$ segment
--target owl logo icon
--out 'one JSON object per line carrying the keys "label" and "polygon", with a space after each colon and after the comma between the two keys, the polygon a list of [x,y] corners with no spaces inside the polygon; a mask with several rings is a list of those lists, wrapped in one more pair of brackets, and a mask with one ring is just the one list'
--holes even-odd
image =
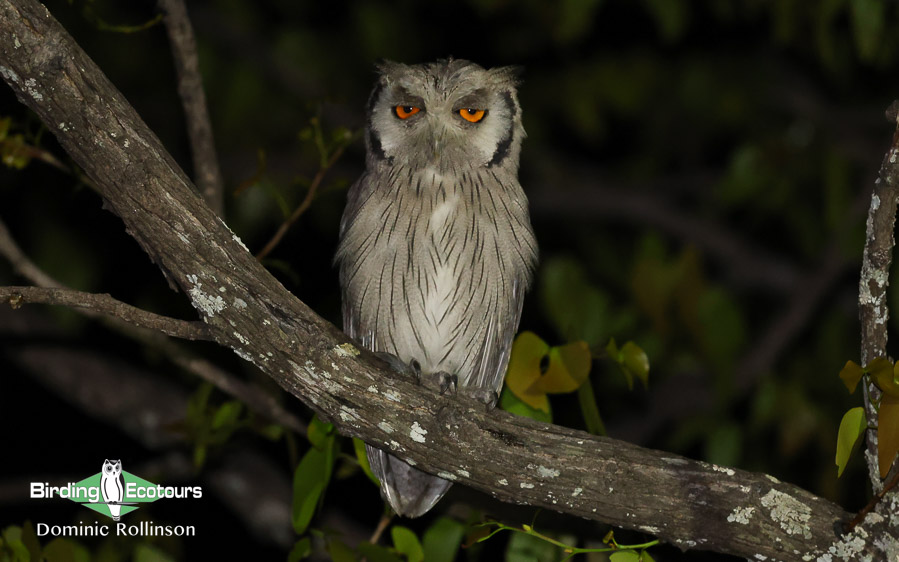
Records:
{"label": "owl logo icon", "polygon": [[121,460],[104,460],[101,475],[101,493],[106,504],[114,521],[120,521],[121,507],[124,497],[124,482],[122,474],[122,467]]}

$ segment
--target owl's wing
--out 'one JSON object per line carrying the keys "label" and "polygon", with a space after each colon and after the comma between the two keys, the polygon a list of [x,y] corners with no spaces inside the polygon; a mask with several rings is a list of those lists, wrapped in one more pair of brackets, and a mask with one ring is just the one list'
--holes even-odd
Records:
{"label": "owl's wing", "polygon": [[121,501],[124,497],[124,480],[121,471],[116,478],[116,483],[118,490],[118,500]]}
{"label": "owl's wing", "polygon": [[501,391],[514,337],[517,331],[522,312],[524,292],[518,279],[514,279],[511,285],[510,304],[506,313],[494,312],[489,317],[484,341],[477,353],[473,376],[470,380],[469,385],[480,388],[492,388],[498,395]]}
{"label": "owl's wing", "polygon": [[374,190],[369,179],[369,175],[366,171],[350,188],[347,195],[347,202],[340,222],[340,236],[341,246],[335,259],[340,265],[340,275],[342,295],[342,308],[343,330],[345,334],[371,351],[380,351],[375,348],[376,343],[370,330],[364,329],[361,325],[361,316],[348,292],[347,276],[353,275],[347,269],[348,265],[340,260],[348,225],[351,224]]}

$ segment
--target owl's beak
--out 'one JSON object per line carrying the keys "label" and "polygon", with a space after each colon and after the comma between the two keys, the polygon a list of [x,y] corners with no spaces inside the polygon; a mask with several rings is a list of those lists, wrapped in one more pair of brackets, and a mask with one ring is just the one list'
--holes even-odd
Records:
{"label": "owl's beak", "polygon": [[432,147],[433,145],[433,151],[431,157],[432,162],[436,162],[441,156],[445,147],[446,141],[446,131],[442,129],[434,133]]}

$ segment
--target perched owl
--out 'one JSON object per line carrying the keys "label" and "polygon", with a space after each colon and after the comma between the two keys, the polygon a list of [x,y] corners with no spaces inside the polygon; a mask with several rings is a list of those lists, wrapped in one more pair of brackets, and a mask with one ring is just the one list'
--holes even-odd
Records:
{"label": "perched owl", "polygon": [[[527,199],[518,181],[519,153],[524,134],[516,89],[516,70],[511,67],[485,69],[469,61],[451,59],[412,66],[389,62],[379,65],[380,75],[368,102],[366,135],[367,169],[349,191],[336,258],[340,273],[344,331],[370,350],[393,356],[422,376],[447,375],[457,383],[459,391],[484,390],[495,398],[501,389],[512,342],[521,315],[523,294],[530,285],[538,251],[529,218]],[[398,514],[414,518],[427,512],[447,491],[451,482],[428,474],[383,451],[369,446],[367,454],[384,496]]]}
{"label": "perched owl", "polygon": [[122,474],[122,466],[120,460],[105,460],[101,472],[101,492],[114,521],[120,520],[121,507],[120,503],[124,500],[124,484]]}

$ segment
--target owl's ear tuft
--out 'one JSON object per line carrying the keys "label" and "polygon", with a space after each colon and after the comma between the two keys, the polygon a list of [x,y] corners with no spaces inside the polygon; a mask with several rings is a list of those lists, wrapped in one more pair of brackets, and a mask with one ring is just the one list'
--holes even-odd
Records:
{"label": "owl's ear tuft", "polygon": [[386,59],[381,58],[375,62],[375,67],[378,73],[382,76],[392,74],[396,74],[407,69],[407,65]]}
{"label": "owl's ear tuft", "polygon": [[524,67],[520,65],[510,65],[508,66],[496,67],[489,70],[490,73],[496,78],[502,81],[510,83],[514,86],[519,86],[522,82],[521,76],[524,74]]}

